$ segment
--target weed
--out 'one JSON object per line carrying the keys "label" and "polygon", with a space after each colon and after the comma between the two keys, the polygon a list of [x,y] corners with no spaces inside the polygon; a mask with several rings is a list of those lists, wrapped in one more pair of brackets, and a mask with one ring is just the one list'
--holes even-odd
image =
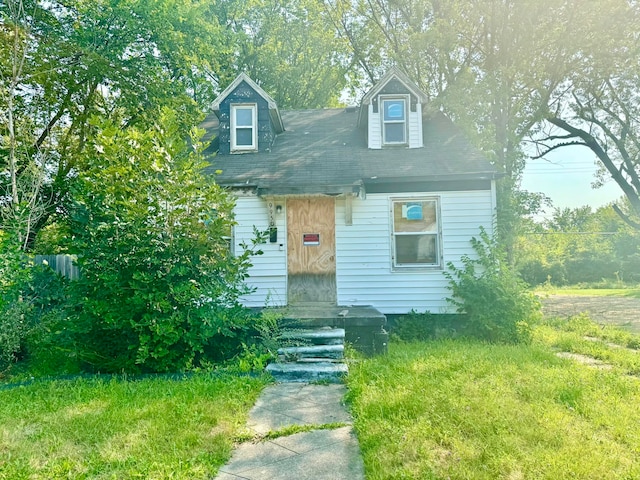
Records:
{"label": "weed", "polygon": [[348,424],[341,422],[334,422],[332,423],[321,424],[291,425],[287,426],[278,430],[268,432],[264,435],[260,437],[263,440],[271,440],[296,434],[306,432],[318,430],[333,430],[347,426]]}

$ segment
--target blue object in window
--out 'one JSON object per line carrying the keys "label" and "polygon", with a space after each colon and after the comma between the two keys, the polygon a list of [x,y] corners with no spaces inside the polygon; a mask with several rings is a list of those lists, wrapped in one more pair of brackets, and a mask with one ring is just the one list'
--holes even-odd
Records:
{"label": "blue object in window", "polygon": [[423,220],[422,203],[408,203],[407,205],[406,216],[407,220]]}
{"label": "blue object in window", "polygon": [[404,121],[404,100],[388,100],[384,102],[384,120],[387,121]]}

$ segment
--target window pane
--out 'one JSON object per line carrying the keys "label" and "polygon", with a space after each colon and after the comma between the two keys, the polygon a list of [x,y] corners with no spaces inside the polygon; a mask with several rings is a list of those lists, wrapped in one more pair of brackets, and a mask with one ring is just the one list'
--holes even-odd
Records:
{"label": "window pane", "polygon": [[415,201],[393,202],[393,210],[394,232],[438,232],[436,201]]}
{"label": "window pane", "polygon": [[395,237],[396,257],[396,265],[411,264],[437,264],[437,254],[436,235],[400,235]]}
{"label": "window pane", "polygon": [[404,100],[399,99],[397,100],[383,100],[384,117],[384,121],[405,121],[405,113]]}
{"label": "window pane", "polygon": [[235,108],[235,121],[237,126],[253,126],[253,112],[252,108]]}
{"label": "window pane", "polygon": [[405,123],[390,123],[384,125],[385,131],[384,139],[385,143],[405,143]]}
{"label": "window pane", "polygon": [[236,131],[236,143],[235,141],[236,146],[253,146],[253,128],[237,128]]}

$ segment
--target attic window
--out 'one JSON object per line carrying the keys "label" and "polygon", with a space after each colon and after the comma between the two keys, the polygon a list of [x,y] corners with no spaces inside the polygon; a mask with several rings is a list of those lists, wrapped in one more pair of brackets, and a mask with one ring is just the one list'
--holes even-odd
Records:
{"label": "attic window", "polygon": [[407,123],[406,98],[395,98],[383,97],[381,100],[382,109],[383,145],[402,145],[407,143]]}
{"label": "attic window", "polygon": [[231,105],[231,151],[248,151],[257,150],[257,108],[255,104],[242,104],[240,105]]}

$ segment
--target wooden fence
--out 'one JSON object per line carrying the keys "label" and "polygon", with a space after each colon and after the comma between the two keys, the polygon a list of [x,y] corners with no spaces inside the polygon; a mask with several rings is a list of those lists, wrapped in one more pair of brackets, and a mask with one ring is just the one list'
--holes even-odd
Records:
{"label": "wooden fence", "polygon": [[34,259],[35,263],[48,265],[57,273],[71,280],[76,280],[80,278],[80,272],[79,267],[75,264],[76,256],[74,255],[58,254],[60,255],[36,255]]}

